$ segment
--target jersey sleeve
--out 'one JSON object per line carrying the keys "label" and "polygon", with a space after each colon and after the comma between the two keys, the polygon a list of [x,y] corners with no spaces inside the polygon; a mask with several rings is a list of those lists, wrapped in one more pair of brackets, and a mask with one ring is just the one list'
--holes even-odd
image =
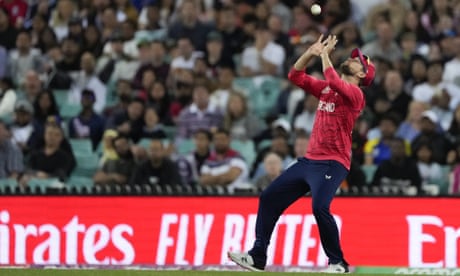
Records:
{"label": "jersey sleeve", "polygon": [[307,74],[303,71],[292,68],[289,73],[288,75],[288,79],[294,84],[308,93],[311,94],[317,98],[319,98],[321,94],[321,91],[329,85],[326,81],[315,78]]}
{"label": "jersey sleeve", "polygon": [[330,87],[333,90],[344,97],[351,105],[351,106],[359,108],[363,105],[364,100],[364,96],[362,92],[359,87],[353,85],[341,79],[337,73],[334,68],[330,67],[324,71],[324,76]]}

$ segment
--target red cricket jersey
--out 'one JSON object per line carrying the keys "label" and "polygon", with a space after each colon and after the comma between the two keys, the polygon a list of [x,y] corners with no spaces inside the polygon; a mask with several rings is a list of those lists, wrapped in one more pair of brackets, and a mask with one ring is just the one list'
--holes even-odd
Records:
{"label": "red cricket jersey", "polygon": [[288,75],[289,80],[302,89],[307,92],[318,98],[319,102],[316,114],[313,128],[305,157],[314,160],[334,160],[339,162],[350,170],[352,139],[352,132],[355,121],[365,106],[364,94],[359,87],[342,80],[334,69],[331,67],[324,71],[325,80],[321,80],[313,77],[307,74],[303,71],[299,71],[292,68]]}

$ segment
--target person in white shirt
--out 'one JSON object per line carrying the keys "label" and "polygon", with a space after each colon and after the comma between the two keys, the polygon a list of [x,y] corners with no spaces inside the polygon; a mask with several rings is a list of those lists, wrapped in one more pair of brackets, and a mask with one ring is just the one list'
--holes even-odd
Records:
{"label": "person in white shirt", "polygon": [[171,68],[174,72],[178,69],[193,70],[195,65],[195,60],[199,57],[204,57],[204,54],[201,52],[195,51],[194,47],[190,38],[184,36],[180,38],[177,42],[177,47],[180,54],[172,60],[171,64]]}
{"label": "person in white shirt", "polygon": [[315,119],[317,106],[318,106],[318,99],[313,96],[309,94],[305,94],[307,95],[303,101],[304,107],[301,113],[296,116],[294,120],[294,129],[297,130],[304,130],[306,133],[311,134],[313,128],[313,124]]}
{"label": "person in white shirt", "polygon": [[432,61],[428,68],[427,75],[427,81],[415,86],[413,92],[413,100],[422,102],[427,103],[431,103],[434,96],[438,96],[443,92],[441,91],[446,91],[451,97],[449,108],[453,111],[457,105],[460,101],[460,88],[452,83],[446,82],[442,80],[443,72],[443,63],[440,61]]}
{"label": "person in white shirt", "polygon": [[254,45],[246,48],[243,50],[241,58],[241,76],[245,77],[261,75],[269,75],[278,76],[282,75],[283,67],[286,56],[285,51],[282,46],[273,42],[273,38],[265,22],[260,22],[256,25],[255,40]]}
{"label": "person in white shirt", "polygon": [[443,75],[442,79],[446,82],[454,84],[458,86],[460,86],[460,37],[457,37],[453,38],[453,48],[456,52],[454,57],[452,59],[445,63]]}
{"label": "person in white shirt", "polygon": [[96,98],[94,106],[94,110],[98,113],[101,113],[105,107],[106,103],[106,99],[107,89],[106,85],[102,82],[100,80],[96,74],[95,70],[96,64],[93,54],[89,52],[85,52],[81,58],[81,69],[75,79],[71,89],[69,92],[69,103],[76,104],[80,104],[81,98],[81,93],[85,88],[94,91]]}
{"label": "person in white shirt", "polygon": [[13,84],[11,79],[9,78],[4,78],[0,80],[0,117],[6,117],[11,116],[14,110],[14,106],[17,100],[17,96],[15,90],[13,90]]}

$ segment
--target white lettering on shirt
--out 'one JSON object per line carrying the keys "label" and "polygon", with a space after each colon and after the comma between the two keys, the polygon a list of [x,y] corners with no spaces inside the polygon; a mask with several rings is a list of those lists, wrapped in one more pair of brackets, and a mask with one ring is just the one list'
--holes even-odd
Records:
{"label": "white lettering on shirt", "polygon": [[317,110],[322,111],[330,112],[334,112],[335,110],[335,103],[329,102],[325,102],[321,100],[320,99]]}

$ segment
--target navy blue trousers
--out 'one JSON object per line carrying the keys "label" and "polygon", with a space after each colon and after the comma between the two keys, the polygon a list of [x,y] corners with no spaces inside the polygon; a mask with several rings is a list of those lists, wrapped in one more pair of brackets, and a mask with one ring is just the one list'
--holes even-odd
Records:
{"label": "navy blue trousers", "polygon": [[340,244],[337,225],[333,217],[330,212],[330,204],[336,192],[342,181],[346,178],[348,171],[342,164],[336,161],[322,161],[312,160],[305,158],[299,158],[297,162],[286,170],[278,177],[261,193],[259,201],[258,213],[256,223],[256,238],[253,248],[248,252],[253,256],[256,263],[260,266],[265,266],[266,260],[266,254],[270,239],[276,223],[286,208],[308,192],[311,191],[312,201],[312,211],[317,223],[323,248],[329,259],[329,263],[334,264],[341,262],[346,264]]}

